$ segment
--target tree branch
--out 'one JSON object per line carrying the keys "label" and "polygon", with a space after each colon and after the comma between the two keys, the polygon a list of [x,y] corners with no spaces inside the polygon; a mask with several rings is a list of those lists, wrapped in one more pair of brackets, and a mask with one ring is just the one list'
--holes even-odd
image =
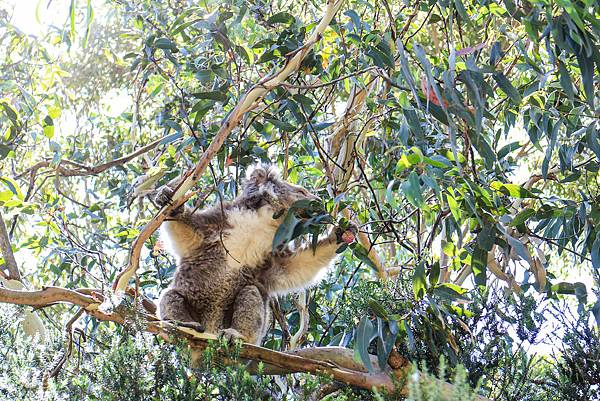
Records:
{"label": "tree branch", "polygon": [[95,310],[100,303],[91,296],[83,294],[77,291],[72,290],[59,287],[46,287],[41,290],[25,291],[8,289],[0,287],[0,302],[22,305],[27,305],[37,307],[43,307],[53,305],[59,303],[65,303],[74,304],[83,307],[88,311]]}
{"label": "tree branch", "polygon": [[0,212],[0,247],[8,273],[7,279],[12,279],[20,281],[21,277],[14,255],[12,249],[9,236],[7,230],[2,214]]}
{"label": "tree branch", "polygon": [[[65,159],[61,160],[54,170],[58,175],[65,177],[83,176],[96,175],[105,171],[113,167],[123,165],[135,158],[157,147],[165,138],[160,138],[129,154],[114,160],[94,166],[88,166]],[[46,160],[38,162],[38,163],[19,174],[16,178],[20,178],[32,171],[36,171],[42,168],[46,168],[51,166],[51,161]],[[72,167],[66,167],[67,165]]]}
{"label": "tree branch", "polygon": [[[376,87],[377,78],[372,76],[365,88],[358,89],[354,86],[348,100],[344,113],[334,127],[329,145],[331,154],[336,160],[331,179],[335,182],[330,183],[333,191],[332,195],[336,196],[340,193],[346,191],[353,173],[356,156],[355,151],[355,146],[363,141],[366,128],[357,133],[355,127],[355,121],[364,108],[366,100],[371,91]],[[385,279],[387,275],[381,259],[375,250],[367,234],[363,232],[359,232],[357,237],[362,246],[367,250],[369,258],[377,268],[378,276],[381,279]],[[341,213],[349,220],[351,220],[350,210],[346,209]],[[322,160],[325,165],[326,160]]]}

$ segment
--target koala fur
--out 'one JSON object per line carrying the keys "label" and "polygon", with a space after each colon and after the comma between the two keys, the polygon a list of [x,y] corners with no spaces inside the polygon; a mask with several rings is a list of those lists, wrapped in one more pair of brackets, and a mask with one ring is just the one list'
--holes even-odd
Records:
{"label": "koala fur", "polygon": [[[163,237],[168,248],[177,259],[177,267],[171,286],[160,295],[159,315],[162,320],[172,320],[189,327],[224,335],[229,338],[241,338],[250,343],[260,344],[270,324],[269,298],[301,290],[315,283],[335,258],[338,245],[335,232],[319,240],[315,252],[309,247],[294,249],[288,246],[280,252],[272,253],[272,243],[274,235],[283,218],[273,219],[273,214],[300,199],[319,199],[300,186],[291,184],[281,179],[275,167],[258,164],[248,171],[242,194],[231,202],[226,202],[195,212],[185,207],[177,208],[170,220],[163,222]],[[166,185],[157,197],[157,202],[162,204],[169,203],[173,190]]]}

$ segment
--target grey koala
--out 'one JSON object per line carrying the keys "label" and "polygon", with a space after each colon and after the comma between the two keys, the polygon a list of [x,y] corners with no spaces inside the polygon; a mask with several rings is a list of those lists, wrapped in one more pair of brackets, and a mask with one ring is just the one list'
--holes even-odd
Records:
{"label": "grey koala", "polygon": [[[315,283],[335,258],[339,242],[339,234],[334,231],[326,237],[319,240],[315,251],[309,247],[295,249],[289,245],[279,252],[272,254],[272,244],[275,233],[283,218],[273,219],[274,213],[301,199],[319,199],[304,188],[282,180],[274,167],[258,164],[249,169],[241,194],[231,202],[226,202],[195,212],[186,207],[180,207],[173,213],[172,218],[162,223],[163,237],[168,249],[177,259],[177,267],[171,286],[160,295],[159,315],[162,320],[172,320],[189,327],[222,335],[230,339],[239,338],[258,345],[266,333],[270,324],[269,298],[301,290]],[[170,202],[174,190],[166,185],[160,191],[156,199],[157,203],[163,205]]]}

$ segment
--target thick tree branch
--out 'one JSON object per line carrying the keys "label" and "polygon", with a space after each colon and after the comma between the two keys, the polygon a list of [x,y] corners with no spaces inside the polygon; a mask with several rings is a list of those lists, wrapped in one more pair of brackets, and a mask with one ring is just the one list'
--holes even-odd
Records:
{"label": "thick tree branch", "polygon": [[139,259],[143,245],[171,211],[184,203],[186,199],[185,195],[196,183],[201,177],[210,162],[220,149],[229,135],[239,125],[246,113],[256,108],[260,102],[268,92],[282,84],[290,75],[298,70],[302,61],[311,49],[321,38],[323,33],[345,0],[327,0],[327,4],[325,14],[303,46],[288,56],[287,61],[281,69],[266,77],[248,91],[228,116],[208,147],[204,152],[196,166],[185,174],[183,179],[173,196],[173,204],[162,209],[142,230],[132,245],[127,266],[117,277],[113,285],[114,292],[121,292],[125,290],[129,281],[139,266]]}
{"label": "thick tree branch", "polygon": [[22,305],[27,305],[37,307],[42,307],[60,303],[67,303],[77,305],[89,310],[95,310],[100,303],[91,296],[76,291],[58,287],[47,287],[41,290],[26,291],[14,290],[0,287],[0,302]]}

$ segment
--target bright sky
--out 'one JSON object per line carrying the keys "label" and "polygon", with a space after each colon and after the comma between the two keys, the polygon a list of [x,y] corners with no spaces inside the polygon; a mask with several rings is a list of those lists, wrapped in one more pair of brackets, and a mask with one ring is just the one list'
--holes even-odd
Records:
{"label": "bright sky", "polygon": [[13,8],[13,12],[11,22],[17,27],[24,32],[33,35],[38,35],[43,34],[47,31],[48,27],[53,25],[58,27],[62,26],[66,23],[67,19],[70,1],[66,0],[50,0],[50,7],[46,8],[48,1],[40,0],[3,0],[3,3],[9,5],[8,9]]}

